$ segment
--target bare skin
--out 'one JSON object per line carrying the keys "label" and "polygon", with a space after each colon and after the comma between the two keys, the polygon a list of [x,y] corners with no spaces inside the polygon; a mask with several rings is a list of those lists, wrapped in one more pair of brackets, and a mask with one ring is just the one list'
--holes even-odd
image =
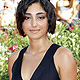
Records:
{"label": "bare skin", "polygon": [[[23,25],[23,29],[26,35],[28,35],[28,36],[30,40],[30,44],[23,56],[23,58],[21,70],[21,75],[23,79],[24,80],[30,80],[35,71],[42,60],[46,52],[53,43],[48,40],[47,33],[46,34],[47,30],[47,23],[48,25],[47,19],[45,15],[46,15],[46,13],[39,4],[40,3],[35,3],[31,5],[26,12],[27,13],[29,13],[25,16],[27,17],[27,21],[25,20],[22,25]],[[76,80],[77,74],[77,68],[75,62],[75,61],[71,52],[71,51],[66,48],[62,47],[58,48],[58,49],[55,54],[54,57],[53,57],[56,68],[61,80]],[[9,57],[8,71],[9,73],[9,80],[11,80],[12,76],[12,67],[19,54],[20,50],[15,52]],[[39,14],[39,15],[37,14],[38,12]],[[45,18],[42,17],[44,16]],[[32,35],[34,36],[31,36]]]}
{"label": "bare skin", "polygon": [[64,7],[68,7],[73,8],[72,15],[72,17],[68,20],[67,20],[60,15],[61,14],[60,5],[60,1],[57,1],[56,6],[56,13],[59,18],[69,23],[73,22],[72,21],[76,16],[79,10],[79,9],[76,8],[76,5],[77,7],[79,3],[78,2],[78,1],[73,0],[67,1],[69,0],[63,0],[63,5]]}

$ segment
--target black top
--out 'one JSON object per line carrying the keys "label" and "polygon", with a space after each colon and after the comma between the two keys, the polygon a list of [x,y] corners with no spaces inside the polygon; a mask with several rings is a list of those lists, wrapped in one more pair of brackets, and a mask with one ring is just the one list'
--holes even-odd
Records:
{"label": "black top", "polygon": [[[41,62],[33,74],[30,80],[60,80],[58,73],[55,66],[53,57],[56,51],[60,46],[56,44],[52,44],[48,50],[47,51]],[[12,69],[12,80],[23,80],[21,76],[21,66],[24,52],[26,51],[27,47],[25,47],[25,48],[21,50],[17,59],[14,63]]]}

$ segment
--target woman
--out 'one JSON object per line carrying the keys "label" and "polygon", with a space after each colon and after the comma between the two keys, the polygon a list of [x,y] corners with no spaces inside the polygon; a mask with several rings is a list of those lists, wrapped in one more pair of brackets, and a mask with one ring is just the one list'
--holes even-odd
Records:
{"label": "woman", "polygon": [[65,48],[53,43],[52,42],[48,40],[47,34],[48,32],[53,34],[55,30],[56,26],[56,18],[54,6],[49,2],[51,1],[45,0],[21,0],[18,6],[16,14],[17,26],[18,29],[20,34],[25,37],[26,36],[28,36],[30,41],[30,45],[21,50],[15,52],[10,56],[9,61],[8,69],[9,75],[9,80],[76,80],[77,74],[77,70],[76,66],[75,61],[71,52],[69,49]]}
{"label": "woman", "polygon": [[78,13],[79,9],[78,8],[78,3],[79,5],[78,1],[74,0],[58,0],[56,4],[56,13],[58,17],[58,20],[64,21],[68,23],[70,27],[72,23],[73,25],[73,19],[75,19],[75,18]]}

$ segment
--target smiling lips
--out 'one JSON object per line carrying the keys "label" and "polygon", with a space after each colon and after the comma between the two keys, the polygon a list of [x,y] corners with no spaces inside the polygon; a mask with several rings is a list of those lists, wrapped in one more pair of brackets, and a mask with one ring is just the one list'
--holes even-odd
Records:
{"label": "smiling lips", "polygon": [[35,34],[36,33],[40,31],[40,29],[35,29],[37,30],[30,30],[30,32]]}

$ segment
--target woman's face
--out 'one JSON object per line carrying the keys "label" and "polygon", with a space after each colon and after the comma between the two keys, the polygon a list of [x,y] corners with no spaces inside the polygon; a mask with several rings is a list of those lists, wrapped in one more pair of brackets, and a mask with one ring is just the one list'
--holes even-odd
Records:
{"label": "woman's face", "polygon": [[48,25],[48,20],[46,14],[46,13],[39,3],[33,3],[33,4],[29,6],[25,14],[26,19],[24,21],[22,24],[22,27],[24,32],[29,38],[34,39],[38,39],[42,37],[46,37],[47,33]]}

